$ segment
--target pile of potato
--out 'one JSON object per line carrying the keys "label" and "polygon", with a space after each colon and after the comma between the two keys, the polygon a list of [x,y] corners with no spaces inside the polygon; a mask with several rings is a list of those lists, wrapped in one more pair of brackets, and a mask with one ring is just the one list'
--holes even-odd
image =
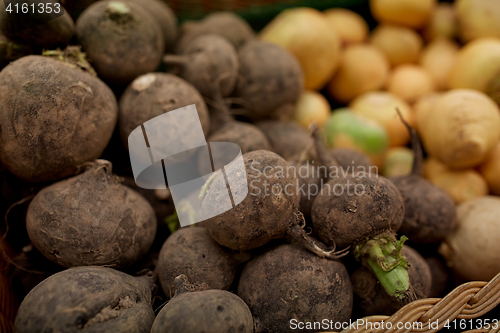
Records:
{"label": "pile of potato", "polygon": [[[349,321],[371,315],[391,315],[409,302],[426,297],[441,297],[463,281],[488,280],[500,272],[500,61],[500,2],[496,0],[456,0],[452,3],[433,0],[369,0],[369,7],[377,26],[351,10],[300,8],[285,9],[258,33],[235,13],[215,12],[198,21],[179,22],[165,0],[89,0],[83,1],[25,0],[28,14],[6,1],[0,5],[0,210],[4,218],[0,225],[0,332],[172,332],[187,333],[341,331]],[[207,142],[231,142],[241,147],[243,165],[230,164],[208,177],[204,187],[175,202],[169,189],[146,190],[136,185],[128,151],[130,133],[154,117],[194,104]],[[203,177],[222,167],[198,154],[184,154],[181,161]],[[242,178],[242,165],[248,182],[230,183],[231,200],[241,195],[236,205],[217,215],[224,205],[228,179]],[[182,137],[174,130],[163,134],[166,146],[180,139],[187,145],[196,138]],[[41,5],[65,9],[59,15],[28,11]],[[195,219],[200,212],[214,217],[181,228],[178,220]]]}

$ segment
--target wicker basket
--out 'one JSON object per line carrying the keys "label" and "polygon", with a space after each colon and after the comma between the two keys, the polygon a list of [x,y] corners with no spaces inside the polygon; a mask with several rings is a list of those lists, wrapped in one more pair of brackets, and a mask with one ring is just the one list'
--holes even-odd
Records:
{"label": "wicker basket", "polygon": [[[456,332],[479,333],[500,333],[500,318],[491,319],[487,325],[480,325],[480,321],[474,320],[487,314],[500,304],[500,272],[490,282],[479,281],[467,282],[457,287],[443,298],[426,298],[417,300],[406,305],[391,316],[372,316],[361,319],[365,321],[358,326],[350,329],[343,330],[342,333],[368,333],[377,332],[405,333],[420,332],[426,333],[437,332],[443,328]],[[398,328],[398,323],[411,323],[406,327]]]}

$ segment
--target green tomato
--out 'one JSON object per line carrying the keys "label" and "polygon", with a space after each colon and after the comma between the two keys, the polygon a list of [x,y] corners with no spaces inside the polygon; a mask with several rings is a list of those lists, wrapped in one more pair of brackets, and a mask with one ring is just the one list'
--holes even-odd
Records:
{"label": "green tomato", "polygon": [[370,157],[375,165],[381,165],[384,155],[388,148],[389,144],[389,139],[386,130],[380,125],[374,121],[364,117],[355,114],[347,108],[341,108],[334,111],[323,127],[323,134],[327,148],[347,148],[360,151]]}

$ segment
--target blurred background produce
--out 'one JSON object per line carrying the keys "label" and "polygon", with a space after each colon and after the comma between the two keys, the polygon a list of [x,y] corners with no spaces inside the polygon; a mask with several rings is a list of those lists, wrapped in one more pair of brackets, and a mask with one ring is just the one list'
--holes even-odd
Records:
{"label": "blurred background produce", "polygon": [[[500,213],[500,0],[248,0],[114,0],[44,1],[65,6],[64,14],[48,21],[38,14],[17,14],[0,2],[0,252],[0,332],[42,332],[67,327],[142,332],[164,329],[167,318],[178,332],[195,332],[198,327],[208,327],[207,332],[276,332],[292,332],[288,322],[292,317],[304,321],[326,317],[337,323],[370,315],[391,314],[417,298],[443,296],[462,282],[474,280],[488,281],[499,273]],[[224,214],[189,228],[179,228],[178,215],[194,213],[192,205],[215,208],[220,202],[194,192],[175,210],[170,190],[142,190],[135,183],[128,153],[128,135],[133,129],[156,116],[195,103],[206,140],[234,142],[242,148],[248,178],[260,181],[254,189],[264,190],[263,176],[253,174],[252,161],[260,162],[260,172],[270,172],[270,184],[308,190],[289,196],[249,195],[242,204]],[[111,275],[130,284],[118,299],[109,292],[77,292],[74,283],[91,280],[97,288],[108,288]],[[320,192],[327,187],[349,190],[352,178],[367,187],[362,196]],[[195,170],[211,169],[209,163],[194,154],[189,160]],[[288,167],[307,170],[307,175],[279,173]],[[145,314],[131,316],[129,325],[121,321],[137,307]],[[186,319],[193,310],[201,314],[194,325]],[[226,314],[232,319],[220,327],[215,319]],[[63,306],[51,314],[47,302]],[[211,179],[205,191],[223,183]],[[82,307],[67,317],[64,308]],[[500,311],[494,308],[488,318],[499,318]],[[178,303],[186,311],[176,317]],[[167,140],[177,140],[176,133],[168,133]],[[33,309],[42,309],[34,322]],[[36,6],[43,1],[25,0]],[[195,308],[201,298],[205,307]],[[36,295],[51,293],[48,299]],[[75,267],[91,265],[111,267]]]}

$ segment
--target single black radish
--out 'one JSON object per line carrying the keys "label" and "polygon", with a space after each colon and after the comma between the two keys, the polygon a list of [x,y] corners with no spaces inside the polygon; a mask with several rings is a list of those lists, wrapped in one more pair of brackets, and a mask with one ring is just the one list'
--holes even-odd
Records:
{"label": "single black radish", "polygon": [[395,234],[403,222],[404,214],[404,201],[402,195],[394,184],[383,176],[356,173],[332,178],[322,189],[314,201],[311,211],[313,229],[327,246],[336,246],[344,250],[350,248],[357,259],[372,270],[386,290],[389,295],[398,298],[407,298],[412,296],[407,270],[408,265],[401,252],[405,237],[398,241]]}
{"label": "single black radish", "polygon": [[33,288],[20,305],[15,322],[15,331],[21,333],[69,332],[96,333],[114,332],[135,333],[149,333],[155,318],[151,300],[151,290],[154,285],[154,280],[151,276],[145,275],[137,278],[111,268],[91,266],[70,268],[49,277]]}
{"label": "single black radish", "polygon": [[433,284],[431,270],[424,258],[416,251],[409,246],[405,245],[402,252],[403,256],[408,263],[409,267],[408,272],[410,282],[414,295],[410,298],[406,298],[402,299],[391,297],[387,294],[375,276],[366,268],[361,266],[354,271],[351,276],[355,298],[355,306],[362,316],[379,315],[391,315],[398,310],[412,299],[416,299],[430,297],[431,285]]}
{"label": "single black radish", "polygon": [[228,290],[231,286],[235,277],[238,264],[244,255],[240,255],[238,259],[238,253],[230,250],[221,246],[212,239],[205,228],[197,226],[191,227],[182,228],[173,233],[165,242],[160,252],[156,268],[163,291],[167,297],[173,297],[176,289],[174,279],[181,274],[186,275],[191,282],[196,284],[200,284],[204,283],[214,289]]}
{"label": "single black radish", "polygon": [[238,78],[239,64],[237,52],[231,43],[222,36],[214,34],[204,34],[193,39],[187,43],[180,54],[176,55],[166,55],[163,59],[164,62],[174,69],[174,73],[194,85],[201,94],[208,97],[212,95],[212,81],[218,81],[221,93],[223,97],[229,96],[233,92]]}
{"label": "single black radish", "polygon": [[318,257],[296,244],[284,244],[270,250],[250,261],[243,270],[238,287],[238,294],[248,305],[254,317],[255,333],[266,332],[296,332],[291,325],[291,319],[301,322],[310,321],[320,321],[327,318],[335,323],[342,323],[350,319],[353,303],[353,293],[351,283],[346,269],[340,261]]}
{"label": "single black radish", "polygon": [[[329,249],[304,231],[304,217],[298,210],[301,195],[298,189],[299,181],[292,167],[280,156],[272,152],[264,150],[257,150],[242,155],[247,179],[247,183],[241,182],[231,185],[232,196],[238,198],[245,195],[244,199],[236,206],[203,222],[209,233],[218,243],[231,249],[244,251],[256,248],[266,244],[273,239],[290,237],[299,242],[308,249],[321,257],[336,258],[341,254],[335,252],[335,248]],[[227,195],[226,179],[236,179],[241,172],[238,164],[231,163],[225,170],[225,174],[220,173],[207,181],[202,198],[201,208],[213,217],[212,211],[225,202]]]}
{"label": "single black radish", "polygon": [[252,315],[248,307],[243,300],[231,292],[220,290],[207,290],[209,286],[190,283],[188,279],[185,275],[181,275],[175,278],[176,291],[175,295],[161,310],[158,314],[152,326],[151,333],[177,332],[188,333],[231,333],[235,332],[244,333],[254,333]]}
{"label": "single black radish", "polygon": [[415,243],[434,243],[439,242],[451,232],[456,223],[456,211],[453,199],[443,190],[429,181],[423,178],[422,173],[422,166],[423,154],[420,140],[416,131],[401,116],[401,120],[405,125],[410,133],[414,157],[412,172],[408,175],[390,178],[402,194],[405,204],[405,216],[402,224],[398,232],[408,237],[410,242]]}

